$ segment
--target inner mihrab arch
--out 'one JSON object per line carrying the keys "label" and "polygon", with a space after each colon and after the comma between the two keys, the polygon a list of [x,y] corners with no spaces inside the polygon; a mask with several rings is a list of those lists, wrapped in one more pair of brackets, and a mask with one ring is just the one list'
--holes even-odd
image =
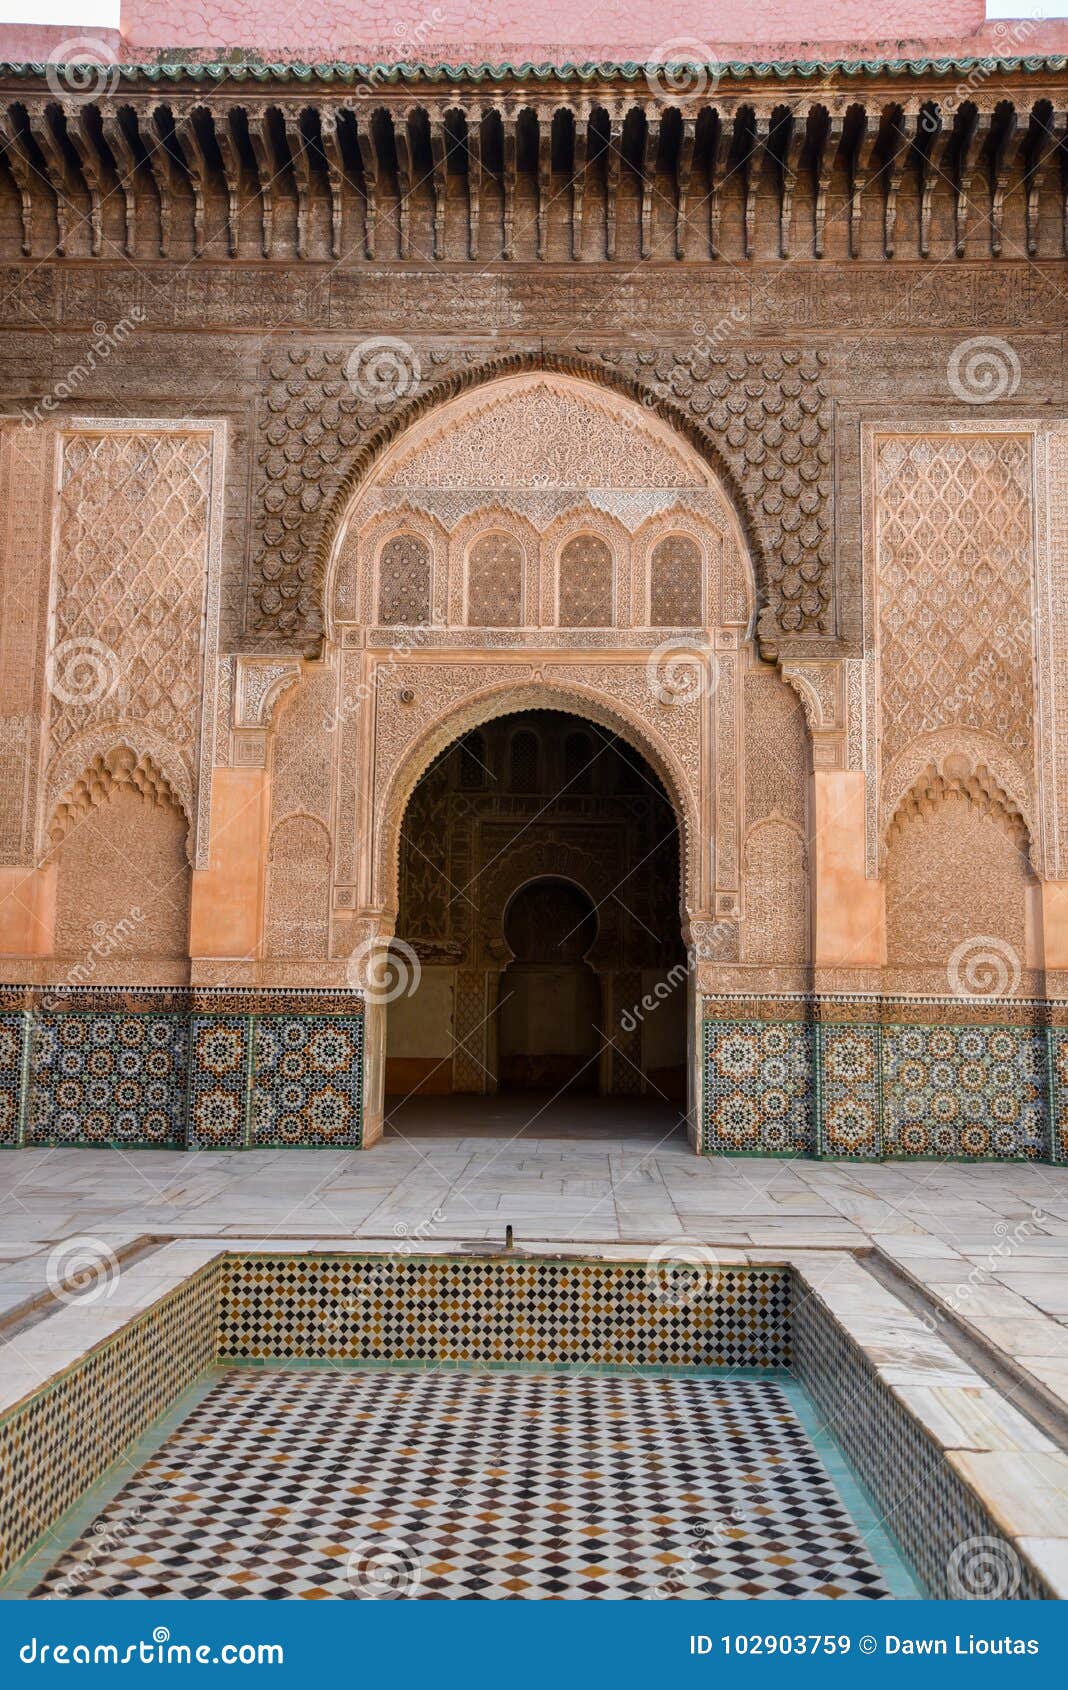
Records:
{"label": "inner mihrab arch", "polygon": [[[427,991],[440,995],[432,1016],[457,1028],[450,1072],[472,1091],[499,1080],[490,1062],[475,1085],[462,1026],[474,1011],[471,955],[442,933],[431,934],[403,888],[402,822],[433,803],[434,772],[448,760],[459,784],[459,759],[473,767],[472,733],[497,743],[498,722],[536,711],[561,783],[570,735],[585,733],[593,746],[625,746],[678,825],[678,858],[659,959],[668,972],[680,960],[680,931],[699,968],[744,960],[747,942],[758,960],[797,969],[807,964],[806,747],[798,699],[754,649],[755,580],[734,501],[695,446],[633,400],[591,382],[557,372],[531,371],[485,382],[420,417],[376,459],[342,516],[325,580],[326,661],[341,667],[342,730],[337,736],[339,834],[335,846],[332,954],[353,956],[355,981],[376,944],[395,936],[438,960]],[[384,1083],[427,1086],[430,1052],[412,1048],[414,1012],[396,1011],[387,1077],[386,1009],[368,996],[367,1134],[378,1131]],[[689,1003],[689,1054],[637,1066],[639,1087],[661,1068],[669,1089],[695,1099],[697,968],[675,1000]],[[744,936],[742,870],[751,863],[758,919]],[[747,802],[747,758],[760,794],[756,811]],[[627,973],[628,957],[620,954],[601,973]],[[457,783],[455,802],[470,811],[476,800]],[[629,970],[645,992],[646,958]],[[599,927],[595,949],[603,966],[607,933]],[[518,837],[503,854],[522,853]]]}

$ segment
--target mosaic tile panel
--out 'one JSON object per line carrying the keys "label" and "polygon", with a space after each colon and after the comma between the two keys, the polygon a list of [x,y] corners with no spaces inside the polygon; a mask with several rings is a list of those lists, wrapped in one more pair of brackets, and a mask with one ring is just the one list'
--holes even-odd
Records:
{"label": "mosaic tile panel", "polygon": [[0,1012],[0,1146],[7,1147],[17,1145],[20,1137],[24,1055],[28,1026],[27,1018],[19,1012]]}
{"label": "mosaic tile panel", "polygon": [[470,1261],[451,1258],[257,1255],[229,1260],[220,1313],[220,1359],[376,1360],[784,1367],[789,1362],[788,1283],[785,1268],[726,1268],[676,1282],[650,1274],[647,1264]]}
{"label": "mosaic tile panel", "polygon": [[780,1386],[772,1382],[565,1375],[279,1372],[226,1375],[31,1593],[36,1596],[135,1598],[679,1599],[888,1598],[890,1590]]}
{"label": "mosaic tile panel", "polygon": [[251,1133],[252,1145],[359,1146],[361,1131],[363,1016],[306,1015],[257,1016],[254,1025],[254,1055]]}
{"label": "mosaic tile panel", "polygon": [[248,1135],[250,1042],[248,1018],[243,1016],[195,1016],[191,1017],[187,1141],[192,1149],[238,1149],[246,1144]]}
{"label": "mosaic tile panel", "polygon": [[1018,1159],[1040,1159],[1046,1154],[1047,1086],[1045,1035],[1017,1027],[887,1026],[883,1034],[884,1138],[887,1156]]}
{"label": "mosaic tile panel", "polygon": [[814,1032],[812,1025],[793,1022],[705,1021],[703,1025],[704,1119],[704,1151],[711,1153],[776,1154],[811,1154],[815,1153]]}
{"label": "mosaic tile panel", "polygon": [[[961,1594],[950,1585],[950,1557],[958,1546],[979,1539],[1002,1540],[994,1521],[878,1375],[871,1364],[833,1318],[817,1294],[807,1291],[793,1300],[793,1369],[822,1417],[827,1430],[842,1448],[875,1500],[885,1522],[932,1598],[945,1599]],[[1050,1593],[1022,1561],[1018,1586],[996,1592],[1015,1599],[1049,1599]]]}
{"label": "mosaic tile panel", "polygon": [[818,1027],[820,1090],[819,1154],[833,1158],[877,1159],[882,1155],[882,1106],[880,1076],[881,1030],[878,1026],[828,1023]]}
{"label": "mosaic tile panel", "polygon": [[1052,1159],[1058,1162],[1068,1162],[1068,1028],[1055,1028],[1050,1031],[1051,1060],[1053,1093],[1052,1126],[1051,1139]]}
{"label": "mosaic tile panel", "polygon": [[185,1137],[185,1096],[188,1030],[184,1015],[163,1013],[69,1013],[37,1011],[32,1034],[32,1078],[24,1141],[33,1144],[93,1143],[181,1147]]}
{"label": "mosaic tile panel", "polygon": [[72,1505],[214,1359],[220,1268],[215,1262],[50,1386],[0,1419],[0,1572],[7,1570]]}

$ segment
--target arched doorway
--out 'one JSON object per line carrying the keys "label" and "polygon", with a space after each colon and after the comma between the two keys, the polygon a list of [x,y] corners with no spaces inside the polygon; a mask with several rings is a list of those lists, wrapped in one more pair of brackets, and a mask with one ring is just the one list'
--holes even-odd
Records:
{"label": "arched doorway", "polygon": [[598,974],[587,958],[597,938],[597,915],[591,899],[576,884],[548,875],[527,883],[516,893],[505,912],[504,937],[513,958],[501,974],[498,1009],[498,1084],[503,1092],[596,1092],[602,1035],[602,998]]}
{"label": "arched doorway", "polygon": [[386,1127],[478,1121],[480,1098],[527,1097],[538,1116],[558,1098],[629,1099],[668,1131],[685,1110],[688,969],[680,930],[679,831],[674,809],[657,774],[629,743],[599,723],[560,709],[529,709],[503,713],[454,741],[431,763],[411,794],[401,829],[397,939],[414,953],[416,988],[388,1005],[386,1048]]}

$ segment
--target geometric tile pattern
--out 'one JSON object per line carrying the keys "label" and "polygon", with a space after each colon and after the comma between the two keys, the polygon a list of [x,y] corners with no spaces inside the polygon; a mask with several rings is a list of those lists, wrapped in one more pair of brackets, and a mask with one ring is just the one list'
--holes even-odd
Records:
{"label": "geometric tile pattern", "polygon": [[[823,1428],[840,1446],[854,1470],[861,1475],[887,1527],[930,1597],[942,1599],[960,1595],[950,1584],[951,1559],[957,1547],[975,1540],[1002,1540],[994,1518],[984,1510],[916,1422],[815,1293],[795,1297],[792,1320],[793,1371],[817,1410]],[[1021,1558],[1019,1586],[1003,1594],[1014,1599],[1048,1599],[1049,1593]]]}
{"label": "geometric tile pattern", "polygon": [[234,1370],[225,1375],[32,1592],[37,1597],[157,1598],[672,1599],[888,1598],[890,1591],[782,1389],[775,1382],[539,1374]]}
{"label": "geometric tile pattern", "polygon": [[777,1021],[704,1021],[704,1150],[709,1153],[813,1155],[816,1148],[814,1118],[814,1028],[809,1023]]}
{"label": "geometric tile pattern", "polygon": [[1016,1027],[891,1026],[884,1029],[884,1128],[887,1156],[1015,1159],[1039,1159],[1046,1153],[1046,1056],[1044,1035]]}
{"label": "geometric tile pattern", "polygon": [[214,1262],[66,1373],[53,1386],[15,1407],[0,1420],[0,1571],[6,1571],[171,1404],[214,1360],[220,1269]]}
{"label": "geometric tile pattern", "polygon": [[1053,1101],[1052,1160],[1063,1163],[1068,1162],[1068,1028],[1061,1027],[1050,1030]]}
{"label": "geometric tile pattern", "polygon": [[703,1149],[708,1153],[819,1155],[839,1159],[1068,1160],[1068,1028],[956,1021],[939,1001],[926,1006],[927,1019],[894,1020],[887,1000],[883,1018],[867,1023],[837,1018],[853,1001],[821,999],[807,1022],[781,1020],[783,1001],[768,1000],[769,1019],[752,1020],[753,999],[748,999],[745,1019],[706,1019],[703,1023]]}
{"label": "geometric tile pattern", "polygon": [[23,1064],[28,1026],[28,1018],[18,1011],[2,1011],[0,1015],[0,1146],[18,1145],[21,1125],[20,1114],[23,1091]]}
{"label": "geometric tile pattern", "polygon": [[191,1016],[190,1062],[188,1086],[188,1143],[196,1149],[237,1149],[245,1145],[247,1133],[250,1040],[247,1016]]}
{"label": "geometric tile pattern", "polygon": [[363,1016],[300,1014],[255,1017],[251,1140],[254,1145],[330,1145],[354,1147],[360,1144],[361,1121]]}
{"label": "geometric tile pattern", "polygon": [[789,1279],[783,1268],[710,1268],[651,1278],[646,1262],[471,1261],[444,1257],[285,1254],[229,1257],[220,1305],[219,1359],[375,1361],[786,1367],[789,1363]]}
{"label": "geometric tile pattern", "polygon": [[0,1145],[99,1144],[233,1150],[253,1144],[360,1146],[362,1129],[363,1029],[362,1001],[354,992],[228,991],[223,989],[139,988],[106,990],[64,988],[61,1010],[51,990],[6,987],[0,1018]]}
{"label": "geometric tile pattern", "polygon": [[880,1083],[880,1027],[873,1025],[827,1023],[818,1026],[820,1053],[820,1154],[834,1159],[877,1159],[883,1154]]}
{"label": "geometric tile pattern", "polygon": [[184,1143],[184,1099],[188,1028],[184,1015],[171,1013],[51,1012],[37,1011],[32,1030],[32,1079],[24,1142],[35,1145],[80,1143],[180,1146]]}

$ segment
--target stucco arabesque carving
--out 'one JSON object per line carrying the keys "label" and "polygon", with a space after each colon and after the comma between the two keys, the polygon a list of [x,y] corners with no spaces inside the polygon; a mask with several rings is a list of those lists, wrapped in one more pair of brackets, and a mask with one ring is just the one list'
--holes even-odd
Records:
{"label": "stucco arabesque carving", "polygon": [[[45,777],[42,810],[42,830],[38,845],[38,859],[43,860],[54,842],[54,827],[59,814],[69,802],[73,789],[118,751],[127,750],[142,767],[149,768],[166,790],[168,801],[179,807],[190,823],[195,813],[193,773],[181,753],[169,740],[147,728],[143,722],[121,719],[101,724],[77,737],[50,764]],[[194,831],[191,825],[187,838],[186,849],[188,860],[195,865]]]}
{"label": "stucco arabesque carving", "polygon": [[233,707],[233,761],[237,767],[263,767],[266,759],[267,737],[276,706],[282,695],[301,678],[301,663],[295,659],[237,655]]}
{"label": "stucco arabesque carving", "polygon": [[812,741],[813,767],[839,768],[847,765],[848,674],[844,662],[787,661],[780,665],[782,676],[794,689],[800,698]]}
{"label": "stucco arabesque carving", "polygon": [[524,370],[555,370],[606,385],[656,413],[696,447],[731,491],[765,601],[758,627],[767,655],[775,655],[781,635],[826,633],[833,595],[832,491],[833,425],[825,382],[825,353],[790,349],[722,355],[697,348],[656,353],[599,350],[587,356],[522,353],[487,361],[480,353],[433,350],[419,357],[420,381],[404,398],[360,398],[345,377],[346,346],[302,346],[272,358],[267,368],[258,460],[264,483],[263,498],[253,514],[252,597],[256,607],[255,633],[263,638],[317,645],[323,626],[322,594],[331,545],[347,502],[378,456],[421,415],[469,387]]}
{"label": "stucco arabesque carving", "polygon": [[920,736],[911,742],[884,773],[882,787],[883,836],[885,840],[903,810],[922,808],[923,793],[928,789],[937,796],[957,789],[985,807],[1004,813],[1010,825],[1017,816],[1033,844],[1036,831],[1031,785],[1018,762],[997,737],[974,730],[951,728]]}

